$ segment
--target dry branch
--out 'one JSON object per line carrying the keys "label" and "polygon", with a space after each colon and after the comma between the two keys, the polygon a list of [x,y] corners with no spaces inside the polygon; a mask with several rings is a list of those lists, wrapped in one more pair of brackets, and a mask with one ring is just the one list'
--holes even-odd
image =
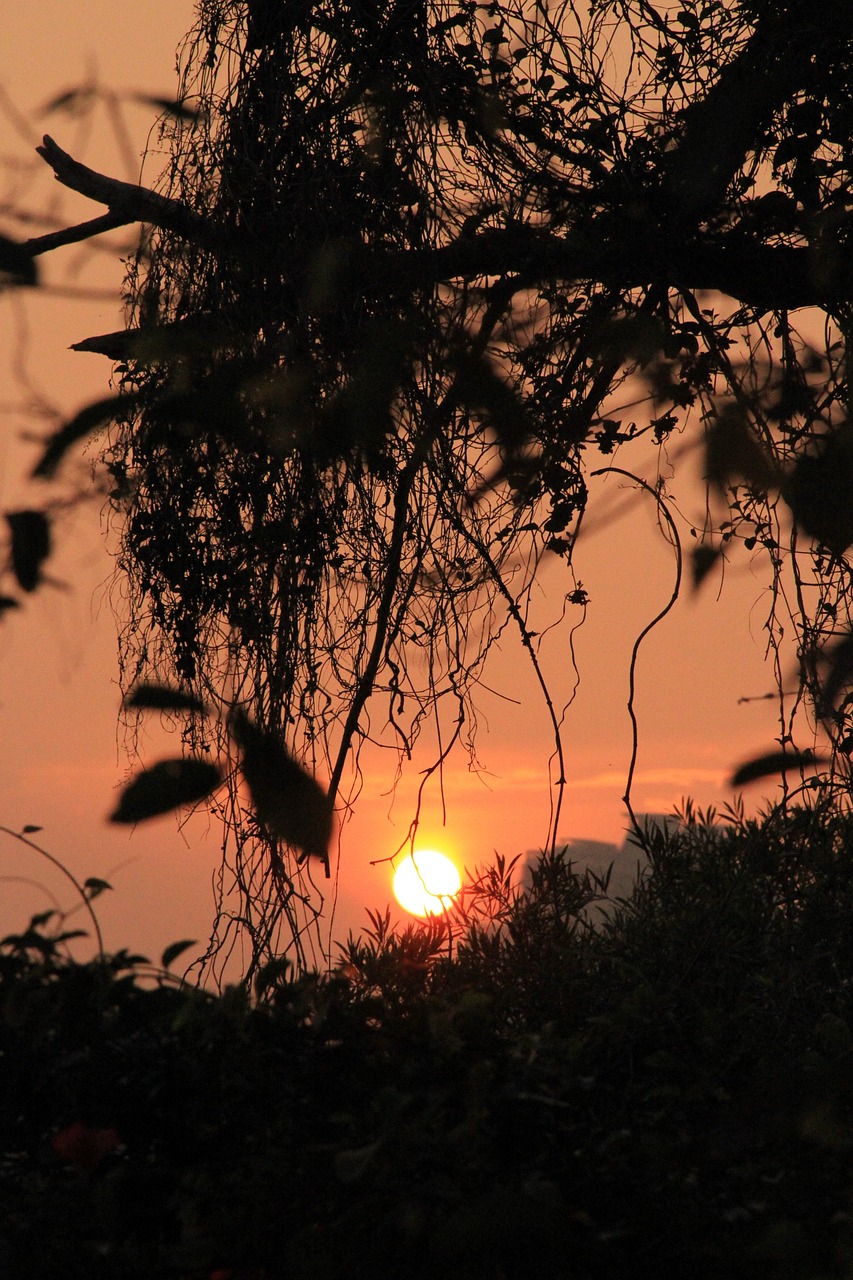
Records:
{"label": "dry branch", "polygon": [[70,244],[77,243],[129,223],[135,219],[116,213],[111,212],[80,224],[36,237],[30,238],[23,244],[31,256],[35,257],[59,247]]}
{"label": "dry branch", "polygon": [[[209,224],[179,201],[138,185],[125,182],[99,173],[73,159],[48,134],[36,151],[52,169],[57,180],[64,186],[108,207],[115,226],[133,222],[141,222],[172,230],[200,242],[210,241],[213,237]],[[68,230],[82,233],[85,227],[90,227],[89,234],[94,235],[107,228],[101,218]],[[59,238],[56,243],[69,243]],[[87,238],[81,233],[76,239]],[[66,233],[54,233],[59,237]]]}

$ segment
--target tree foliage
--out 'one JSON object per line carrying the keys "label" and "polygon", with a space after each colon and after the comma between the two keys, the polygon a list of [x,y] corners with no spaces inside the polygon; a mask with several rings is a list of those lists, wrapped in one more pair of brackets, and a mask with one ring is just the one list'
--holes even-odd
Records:
{"label": "tree foliage", "polygon": [[[172,156],[155,192],[103,177],[46,139],[40,152],[61,181],[108,207],[101,220],[28,242],[31,255],[138,218],[151,228],[128,276],[129,329],[78,343],[115,361],[120,395],[48,440],[37,474],[47,475],[102,412],[118,419],[104,457],[122,523],[122,567],[131,585],[132,618],[122,638],[126,682],[164,678],[223,714],[193,720],[193,746],[227,745],[234,716],[247,715],[328,785],[329,804],[343,814],[359,789],[359,744],[390,730],[405,758],[430,724],[438,728],[434,775],[452,749],[474,750],[477,679],[494,636],[511,624],[536,662],[525,611],[532,575],[543,554],[565,558],[569,600],[582,609],[586,597],[570,566],[594,470],[641,441],[657,446],[662,470],[701,447],[713,500],[705,528],[694,528],[693,583],[740,550],[766,556],[772,592],[767,627],[784,690],[780,637],[793,624],[803,673],[796,696],[780,695],[779,753],[797,773],[818,730],[828,736],[830,774],[845,789],[853,728],[843,656],[850,623],[848,494],[853,473],[846,352],[851,300],[852,48],[842,0],[817,13],[805,0],[688,0],[680,10],[636,0],[557,5],[400,0],[385,5],[203,1],[183,49],[179,101],[162,119]],[[246,898],[266,905],[253,944],[260,960],[282,912],[297,935],[306,893],[290,842],[264,830],[232,787],[226,811],[238,835],[230,857]],[[671,508],[661,475],[640,480],[665,512]],[[40,559],[31,549],[20,587],[37,579]]]}

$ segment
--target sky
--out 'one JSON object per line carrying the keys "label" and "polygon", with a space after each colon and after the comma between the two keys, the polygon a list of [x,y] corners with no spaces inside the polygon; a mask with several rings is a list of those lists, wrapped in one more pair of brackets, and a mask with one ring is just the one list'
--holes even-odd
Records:
{"label": "sky", "polygon": [[[12,831],[37,824],[39,842],[81,879],[94,875],[114,885],[97,903],[107,948],[125,947],[155,957],[176,938],[206,939],[212,914],[211,879],[219,865],[220,833],[204,813],[180,823],[171,815],[128,829],[105,821],[130,770],[180,749],[153,719],[132,763],[120,729],[115,607],[121,608],[119,588],[96,506],[64,516],[49,573],[55,581],[0,623],[0,824]],[[102,211],[83,199],[63,194],[32,150],[43,131],[95,169],[136,180],[153,113],[127,94],[174,95],[176,46],[192,18],[191,4],[154,0],[146,5],[86,0],[74,6],[47,0],[38,5],[16,6],[6,15],[0,141],[4,175],[2,198],[36,211],[50,208],[72,223]],[[759,700],[775,687],[765,656],[768,599],[760,568],[743,560],[706,583],[697,597],[685,592],[674,610],[645,640],[638,658],[636,704],[641,739],[632,799],[636,812],[668,813],[689,794],[702,807],[733,801],[725,780],[739,761],[769,748],[777,731],[772,702]],[[673,553],[661,536],[650,499],[611,476],[594,496],[614,515],[591,526],[578,545],[575,569],[591,598],[584,626],[555,628],[543,638],[540,659],[556,704],[563,708],[567,782],[559,829],[561,837],[622,843],[627,820],[621,799],[632,747],[627,707],[629,658],[636,636],[669,599],[674,575]],[[0,296],[0,503],[5,510],[40,501],[40,494],[21,480],[38,447],[31,439],[108,390],[109,362],[67,350],[82,337],[121,328],[121,231],[107,238],[112,252],[83,253],[71,246],[43,260],[47,291]],[[466,867],[540,848],[549,830],[553,800],[548,763],[553,745],[547,713],[519,644],[504,633],[479,699],[478,774],[453,764],[425,803],[419,842],[443,848]],[[365,756],[365,785],[355,815],[342,831],[333,935],[340,939],[391,900],[391,856],[405,838],[417,786],[417,762],[396,788],[387,754]],[[30,914],[75,900],[63,878],[35,851],[0,833],[0,934],[23,926]],[[535,629],[546,631],[573,585],[563,563],[545,562],[535,588]],[[119,115],[107,95],[92,118],[59,113],[37,118],[39,107],[87,79],[118,95]],[[702,522],[701,488],[679,474],[670,490],[687,517]],[[155,157],[142,172],[153,183],[160,166]]]}

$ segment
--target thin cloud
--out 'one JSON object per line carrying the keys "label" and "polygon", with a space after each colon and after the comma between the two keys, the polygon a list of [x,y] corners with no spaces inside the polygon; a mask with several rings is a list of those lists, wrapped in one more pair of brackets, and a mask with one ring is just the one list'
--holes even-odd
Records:
{"label": "thin cloud", "polygon": [[[688,789],[700,783],[722,787],[728,775],[726,769],[713,769],[698,767],[683,767],[655,768],[634,771],[633,786],[662,786]],[[571,789],[609,789],[615,787],[624,787],[626,775],[624,770],[609,770],[585,777],[567,779],[567,787]]]}

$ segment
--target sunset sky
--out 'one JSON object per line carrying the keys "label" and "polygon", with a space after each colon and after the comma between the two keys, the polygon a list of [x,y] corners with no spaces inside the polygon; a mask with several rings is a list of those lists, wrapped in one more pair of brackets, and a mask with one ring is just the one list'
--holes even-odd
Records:
{"label": "sunset sky", "polygon": [[[176,938],[206,939],[212,908],[210,881],[219,860],[220,834],[207,816],[195,815],[182,829],[171,815],[128,830],[105,822],[130,767],[117,717],[120,699],[112,602],[121,605],[96,506],[69,516],[47,573],[59,584],[39,591],[0,625],[0,824],[15,830],[32,823],[44,829],[35,837],[79,877],[102,876],[115,888],[98,903],[108,949],[124,946],[155,956]],[[95,169],[135,179],[107,98],[92,116],[36,115],[48,100],[88,79],[117,94],[121,119],[137,166],[152,122],[151,110],[126,99],[127,91],[174,96],[176,47],[191,19],[192,5],[174,0],[135,4],[88,0],[73,7],[53,1],[11,8],[5,16],[2,134],[3,202],[77,221],[101,210],[61,191],[32,149],[44,131]],[[767,601],[764,578],[744,557],[692,599],[689,591],[640,649],[636,705],[641,743],[632,804],[637,812],[667,812],[688,794],[703,806],[732,800],[724,778],[741,759],[771,747],[776,730],[773,702],[749,701],[774,689],[773,670],[764,660]],[[572,637],[580,682],[563,722],[568,782],[559,832],[621,843],[626,821],[621,799],[631,746],[627,699],[629,657],[635,637],[670,598],[674,559],[656,524],[654,503],[614,476],[598,487],[574,566],[590,597],[587,619]],[[94,253],[68,247],[44,260],[45,294],[5,293],[0,301],[2,356],[0,495],[3,509],[38,503],[40,494],[20,481],[37,447],[20,440],[22,432],[47,432],[61,419],[107,391],[110,368],[105,358],[68,352],[71,342],[120,327],[121,248],[130,238],[116,231],[106,238],[118,253]],[[552,800],[548,763],[553,745],[546,712],[520,647],[507,633],[486,674],[477,744],[481,773],[468,772],[463,756],[444,773],[444,795],[430,794],[421,828],[424,843],[445,849],[469,868],[499,852],[508,856],[538,847],[547,836]],[[416,789],[418,760],[393,793],[394,768],[387,754],[364,756],[365,784],[356,814],[341,832],[339,891],[333,933],[338,938],[362,924],[366,907],[383,907],[391,898],[391,866],[369,863],[389,857],[405,837]],[[59,877],[15,841],[1,837],[0,932],[23,926],[30,913],[74,901]],[[541,661],[559,710],[569,703],[576,682],[569,628],[581,615],[570,606],[566,622],[543,639]],[[539,581],[540,631],[559,615],[571,582],[563,563],[545,563]],[[677,477],[671,488],[685,517],[701,522],[703,498],[699,487]],[[144,763],[180,749],[154,721],[138,752]],[[156,158],[145,163],[144,180],[154,183],[160,166]],[[600,522],[595,511],[613,508],[614,518]],[[28,139],[10,107],[33,129]],[[654,457],[643,475],[654,482]]]}

